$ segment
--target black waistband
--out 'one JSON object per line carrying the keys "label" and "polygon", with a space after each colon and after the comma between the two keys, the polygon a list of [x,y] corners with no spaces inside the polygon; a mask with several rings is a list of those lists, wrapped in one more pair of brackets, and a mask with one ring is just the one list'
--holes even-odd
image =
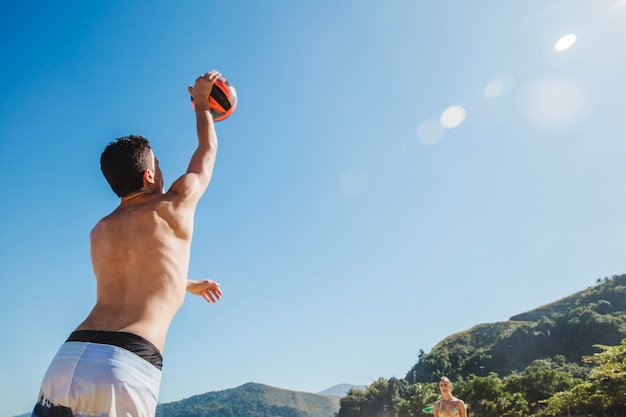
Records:
{"label": "black waistband", "polygon": [[71,333],[66,342],[77,341],[113,345],[125,349],[138,355],[159,369],[162,369],[162,365],[163,361],[162,356],[158,349],[149,341],[135,334],[124,332],[98,331],[88,330],[78,330]]}

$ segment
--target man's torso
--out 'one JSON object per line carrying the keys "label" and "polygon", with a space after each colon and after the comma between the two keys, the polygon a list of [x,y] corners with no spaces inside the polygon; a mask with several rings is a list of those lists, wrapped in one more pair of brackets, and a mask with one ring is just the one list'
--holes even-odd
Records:
{"label": "man's torso", "polygon": [[138,195],[123,203],[112,213],[97,224],[90,235],[92,263],[97,281],[97,303],[88,317],[76,330],[100,330],[129,332],[147,339],[162,351],[170,322],[182,303],[185,294],[194,211],[180,206],[170,193],[162,195],[147,193]]}

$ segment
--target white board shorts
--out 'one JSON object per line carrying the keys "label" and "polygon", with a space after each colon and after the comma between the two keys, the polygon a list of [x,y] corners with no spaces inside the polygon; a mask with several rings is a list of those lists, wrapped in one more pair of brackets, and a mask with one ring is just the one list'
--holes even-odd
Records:
{"label": "white board shorts", "polygon": [[104,344],[71,341],[63,344],[52,361],[44,377],[37,402],[31,417],[154,417],[156,409],[162,372],[152,364],[136,354],[120,347]]}

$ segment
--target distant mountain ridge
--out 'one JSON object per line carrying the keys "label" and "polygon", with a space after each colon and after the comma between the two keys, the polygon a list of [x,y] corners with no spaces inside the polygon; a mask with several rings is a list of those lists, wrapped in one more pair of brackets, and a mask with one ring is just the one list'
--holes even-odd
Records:
{"label": "distant mountain ridge", "polygon": [[294,417],[334,417],[338,411],[340,396],[325,395],[292,391],[256,383],[248,383],[236,388],[202,394],[178,401],[165,404],[159,404],[157,408],[156,417]]}
{"label": "distant mountain ridge", "polygon": [[364,389],[368,387],[364,385],[356,385],[344,383],[343,384],[339,384],[317,393],[317,394],[321,395],[325,395],[336,396],[342,397],[346,395],[350,389]]}

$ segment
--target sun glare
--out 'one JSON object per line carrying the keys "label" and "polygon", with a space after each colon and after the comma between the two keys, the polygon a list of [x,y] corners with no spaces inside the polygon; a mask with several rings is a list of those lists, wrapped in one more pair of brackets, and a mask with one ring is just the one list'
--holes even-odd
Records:
{"label": "sun glare", "polygon": [[576,35],[574,34],[568,34],[563,36],[555,43],[554,48],[557,52],[561,52],[566,50],[570,48],[575,44],[576,40]]}

